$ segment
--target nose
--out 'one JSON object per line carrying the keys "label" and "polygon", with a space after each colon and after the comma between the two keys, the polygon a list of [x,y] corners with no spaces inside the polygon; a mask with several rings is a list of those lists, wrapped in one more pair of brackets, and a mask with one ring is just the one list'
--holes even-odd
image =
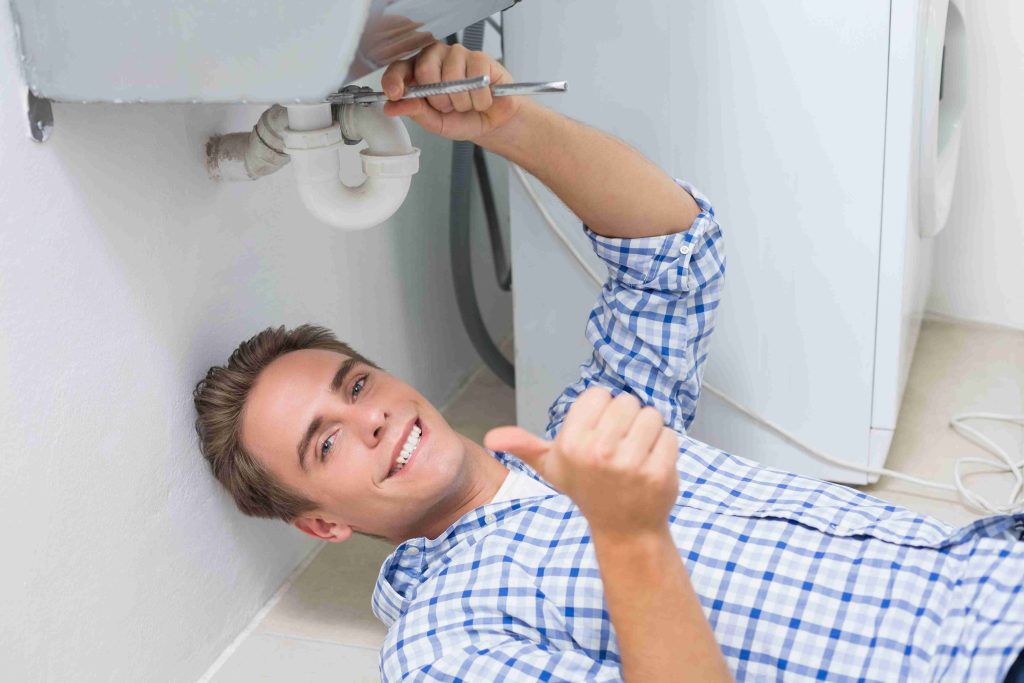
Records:
{"label": "nose", "polygon": [[359,412],[357,423],[357,429],[361,439],[366,446],[371,448],[376,447],[384,436],[390,416],[387,410],[379,406],[365,405]]}

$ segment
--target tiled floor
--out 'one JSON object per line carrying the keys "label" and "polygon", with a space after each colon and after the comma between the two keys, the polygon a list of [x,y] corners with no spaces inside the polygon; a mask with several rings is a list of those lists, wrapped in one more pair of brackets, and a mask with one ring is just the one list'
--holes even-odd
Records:
{"label": "tiled floor", "polygon": [[[380,564],[390,551],[389,543],[360,538],[341,544],[328,544],[249,636],[215,674],[211,683],[329,681],[377,681],[377,650],[386,632],[369,611],[370,596]],[[928,321],[923,327],[888,464],[891,468],[920,476],[951,480],[952,464],[958,456],[982,454],[982,450],[958,437],[948,426],[949,417],[964,410],[1024,414],[1024,333]],[[479,441],[491,426],[515,422],[513,393],[489,372],[481,371],[443,412],[454,428]],[[955,493],[923,492],[912,485],[884,479],[867,489],[872,494],[953,523],[964,523],[981,515],[956,503]],[[1018,457],[1024,456],[1024,431],[1020,427],[981,426]],[[990,476],[974,477],[986,494],[1007,491],[1006,483]]]}
{"label": "tiled floor", "polygon": [[[955,460],[964,457],[995,458],[950,429],[949,421],[956,414],[967,412],[985,412],[1024,415],[1024,332],[927,320],[923,325],[887,464],[888,468],[914,476],[952,483]],[[922,490],[917,485],[883,477],[876,484],[860,488],[874,495],[953,524],[963,524],[983,515],[961,504],[956,492]],[[965,478],[965,482],[993,502],[1005,503],[1012,485],[1012,477],[970,464],[962,471],[980,473]],[[1002,446],[1016,462],[1024,455],[1024,429],[1015,425],[981,421],[970,423]]]}

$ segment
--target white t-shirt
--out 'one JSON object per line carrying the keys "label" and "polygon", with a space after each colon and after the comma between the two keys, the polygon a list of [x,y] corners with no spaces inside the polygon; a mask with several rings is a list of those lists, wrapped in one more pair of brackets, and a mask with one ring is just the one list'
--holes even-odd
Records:
{"label": "white t-shirt", "polygon": [[556,492],[544,484],[518,471],[510,470],[503,483],[490,503],[503,502],[519,498],[548,495]]}

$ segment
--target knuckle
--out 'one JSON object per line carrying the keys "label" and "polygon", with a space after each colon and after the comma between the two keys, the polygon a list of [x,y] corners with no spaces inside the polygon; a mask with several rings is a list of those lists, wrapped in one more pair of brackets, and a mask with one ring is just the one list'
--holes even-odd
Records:
{"label": "knuckle", "polygon": [[416,79],[419,84],[425,84],[434,80],[434,69],[426,64],[421,62],[415,67],[414,74]]}
{"label": "knuckle", "polygon": [[554,443],[558,451],[567,457],[572,458],[578,456],[582,449],[580,447],[580,441],[577,439],[568,438],[563,434],[559,434],[556,438]]}
{"label": "knuckle", "polygon": [[612,458],[607,461],[605,468],[611,473],[617,475],[621,483],[626,484],[635,476],[633,469],[625,460],[618,458]]}
{"label": "knuckle", "polygon": [[648,490],[658,490],[662,484],[662,478],[657,471],[647,469],[637,475],[640,480],[643,487]]}
{"label": "knuckle", "polygon": [[461,54],[453,52],[447,55],[443,63],[442,70],[445,73],[457,73],[464,70],[466,62]]}
{"label": "knuckle", "polygon": [[650,485],[656,489],[662,488],[677,480],[677,474],[674,469],[663,463],[660,463],[655,466],[650,466],[645,469],[645,475],[649,480]]}
{"label": "knuckle", "polygon": [[642,423],[643,427],[639,431],[647,441],[647,443],[653,443],[652,450],[656,450],[661,447],[664,438],[660,421],[653,418]]}
{"label": "knuckle", "polygon": [[469,64],[479,71],[485,71],[490,61],[488,56],[481,52],[472,52],[466,57]]}
{"label": "knuckle", "polygon": [[604,461],[612,458],[616,453],[615,445],[605,440],[601,440],[594,443],[589,450],[594,458]]}
{"label": "knuckle", "polygon": [[640,415],[645,419],[653,422],[656,421],[659,425],[663,425],[663,419],[661,413],[655,407],[647,405],[641,408]]}
{"label": "knuckle", "polygon": [[639,409],[640,405],[639,399],[632,394],[627,392],[622,392],[616,396],[614,400],[616,402],[624,407]]}
{"label": "knuckle", "polygon": [[451,49],[451,46],[447,45],[444,41],[437,40],[426,48],[423,52],[425,54],[438,54],[443,55]]}
{"label": "knuckle", "polygon": [[440,63],[438,60],[432,59],[426,56],[424,56],[416,60],[414,67],[414,72],[418,75],[432,73],[438,71]]}

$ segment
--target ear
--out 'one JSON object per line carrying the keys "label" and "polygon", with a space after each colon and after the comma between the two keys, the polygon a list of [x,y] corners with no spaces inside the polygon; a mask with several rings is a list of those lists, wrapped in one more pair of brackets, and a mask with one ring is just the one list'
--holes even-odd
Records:
{"label": "ear", "polygon": [[350,526],[335,522],[330,522],[320,517],[304,516],[294,520],[292,524],[295,528],[312,537],[330,542],[341,542],[347,540],[354,532]]}

